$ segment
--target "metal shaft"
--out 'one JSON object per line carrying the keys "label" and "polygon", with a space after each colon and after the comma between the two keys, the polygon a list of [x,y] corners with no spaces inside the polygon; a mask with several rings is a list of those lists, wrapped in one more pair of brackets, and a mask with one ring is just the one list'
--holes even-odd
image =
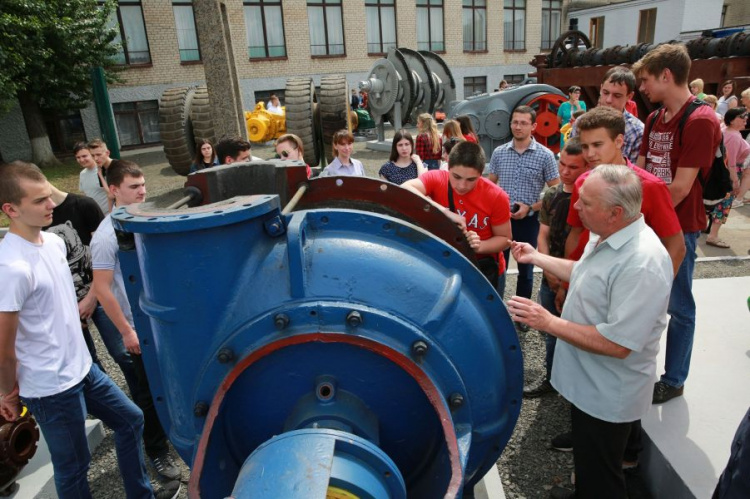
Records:
{"label": "metal shaft", "polygon": [[166,209],[168,210],[177,209],[185,205],[194,198],[190,195],[187,195],[171,205],[169,205]]}
{"label": "metal shaft", "polygon": [[281,214],[285,215],[293,211],[299,201],[305,193],[308,188],[308,183],[302,183],[292,198],[283,209]]}

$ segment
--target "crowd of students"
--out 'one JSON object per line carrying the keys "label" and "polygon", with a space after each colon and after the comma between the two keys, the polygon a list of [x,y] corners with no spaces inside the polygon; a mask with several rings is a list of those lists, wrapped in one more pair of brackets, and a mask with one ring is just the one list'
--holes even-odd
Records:
{"label": "crowd of students", "polygon": [[[519,270],[516,291],[506,305],[520,333],[533,328],[546,333],[546,374],[538,385],[524,388],[526,398],[558,392],[571,402],[571,431],[553,438],[552,448],[574,451],[576,490],[553,488],[552,497],[627,497],[623,470],[637,466],[640,443],[640,419],[650,407],[684,395],[696,322],[692,288],[696,241],[712,220],[708,243],[725,248],[717,234],[736,198],[741,204],[750,176],[741,177],[750,162],[750,146],[740,135],[748,116],[734,95],[733,81],[724,85],[716,107],[698,106],[680,131],[677,125],[689,106],[702,95],[703,81],[687,82],[691,59],[681,45],[662,45],[648,53],[630,70],[618,66],[604,74],[597,107],[587,111],[578,87],[572,87],[560,113],[560,124],[569,125],[559,158],[534,138],[536,111],[523,105],[511,111],[511,141],[494,149],[485,178],[486,157],[468,115],[444,122],[441,134],[431,114],[418,115],[416,138],[407,130],[396,130],[388,160],[378,171],[379,177],[423,197],[459,227],[476,256],[476,265],[502,297],[505,290],[505,271],[512,253]],[[114,430],[119,463],[128,497],[175,497],[180,489],[180,475],[155,412],[117,256],[117,244],[109,212],[114,208],[145,201],[146,183],[142,170],[130,161],[110,159],[106,144],[99,139],[74,148],[81,170],[79,188],[87,197],[58,191],[32,163],[16,162],[0,166],[0,206],[10,220],[10,232],[0,247],[0,276],[7,289],[0,298],[0,412],[10,420],[17,418],[21,401],[33,411],[49,445],[59,497],[90,497],[86,476],[90,458],[83,428],[87,412],[98,417]],[[701,182],[723,137],[734,180],[734,191],[707,213],[701,194]],[[191,172],[254,159],[249,141],[230,137],[216,144],[200,139]],[[320,176],[366,176],[363,163],[352,157],[354,136],[342,129],[332,137],[333,159]],[[123,371],[134,404],[103,372],[86,324],[93,320],[109,352]],[[303,141],[288,133],[275,141],[277,159],[304,162]],[[643,122],[629,110],[638,77],[642,94],[663,108]],[[659,338],[667,325],[666,363],[663,374],[654,385]],[[532,299],[534,265],[544,269],[538,302]],[[727,474],[716,491],[745,486],[742,479]],[[145,471],[149,460],[160,481],[153,487]]]}

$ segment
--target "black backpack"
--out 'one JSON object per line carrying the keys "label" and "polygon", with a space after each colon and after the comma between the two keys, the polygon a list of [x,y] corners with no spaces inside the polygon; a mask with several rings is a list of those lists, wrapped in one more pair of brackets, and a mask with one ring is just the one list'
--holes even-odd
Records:
{"label": "black backpack", "polygon": [[[698,174],[698,178],[702,187],[702,194],[704,205],[714,205],[722,201],[728,193],[732,191],[733,187],[730,175],[727,165],[726,152],[722,137],[709,172],[705,175]],[[691,102],[683,114],[677,126],[677,136],[678,144],[681,145],[681,137],[684,126],[688,118],[695,110],[704,105],[709,105],[701,100],[696,99]],[[647,120],[648,123],[647,130],[644,134],[647,140],[654,122],[660,115],[664,108],[659,108],[650,114]]]}

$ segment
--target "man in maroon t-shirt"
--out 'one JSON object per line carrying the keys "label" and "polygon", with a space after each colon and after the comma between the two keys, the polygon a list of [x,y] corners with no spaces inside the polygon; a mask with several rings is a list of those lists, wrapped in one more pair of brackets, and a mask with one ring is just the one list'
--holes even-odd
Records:
{"label": "man in maroon t-shirt", "polygon": [[[641,181],[643,196],[641,211],[645,221],[654,231],[671,257],[675,276],[685,254],[685,247],[683,235],[676,213],[672,205],[670,193],[665,183],[653,175],[635,166],[623,155],[622,150],[625,122],[622,113],[612,108],[600,106],[588,112],[579,119],[579,137],[583,151],[584,158],[591,169],[603,164],[627,165],[633,169]],[[570,210],[567,221],[572,228],[579,228],[578,232],[572,230],[565,245],[576,249],[568,255],[568,259],[579,260],[589,239],[588,232],[584,228],[577,210]],[[591,170],[577,178],[571,198],[571,206],[578,200],[580,187],[588,176]]]}
{"label": "man in maroon t-shirt", "polygon": [[677,127],[685,110],[695,98],[689,91],[688,82],[691,60],[683,44],[665,44],[654,49],[633,65],[632,70],[641,80],[640,91],[653,103],[660,103],[663,107],[646,120],[646,128],[637,164],[666,182],[684,235],[686,254],[673,283],[668,311],[671,316],[667,331],[665,372],[655,385],[653,403],[661,403],[682,395],[688,373],[695,329],[695,304],[692,292],[692,281],[696,256],[695,250],[700,233],[706,226],[707,220],[702,200],[702,189],[698,174],[705,176],[710,168],[721,137],[720,124],[710,106],[701,106],[691,114],[680,132]]}

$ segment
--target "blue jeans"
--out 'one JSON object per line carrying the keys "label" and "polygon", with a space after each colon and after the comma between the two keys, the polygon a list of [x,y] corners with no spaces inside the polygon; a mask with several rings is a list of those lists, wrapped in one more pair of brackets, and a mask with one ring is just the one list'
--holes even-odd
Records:
{"label": "blue jeans", "polygon": [[[560,315],[557,311],[555,304],[555,297],[556,295],[547,284],[546,280],[543,279],[539,291],[539,303],[549,312],[558,317]],[[554,354],[557,338],[551,334],[545,333],[545,341],[546,353],[545,357],[546,377],[549,380],[551,376]]]}
{"label": "blue jeans", "polygon": [[153,499],[153,493],[146,470],[141,442],[144,422],[142,412],[94,363],[90,371],[80,383],[58,394],[40,398],[22,398],[23,402],[36,419],[47,443],[51,457],[57,494],[61,499],[74,498],[91,498],[87,476],[91,457],[86,436],[85,425],[87,412],[100,419],[113,430],[119,467],[123,480],[127,498],[132,499],[138,498]]}
{"label": "blue jeans", "polygon": [[428,160],[423,160],[424,166],[429,170],[438,170],[440,167],[440,161],[436,159],[426,159]]}
{"label": "blue jeans", "polygon": [[692,291],[692,283],[696,257],[696,250],[697,242],[700,232],[684,233],[686,253],[673,283],[667,312],[671,315],[667,330],[667,338],[665,358],[665,374],[661,376],[661,381],[673,387],[679,387],[683,386],[688,374],[695,330],[696,307]]}
{"label": "blue jeans", "polygon": [[[511,225],[513,241],[526,242],[536,248],[539,230],[538,213],[532,216],[526,217],[520,220],[511,219]],[[523,264],[517,263],[518,271],[518,275],[516,291],[515,295],[531,299],[533,287],[533,270],[534,266],[531,264]],[[506,249],[504,253],[506,264],[510,266],[510,249]],[[504,296],[505,287],[503,282],[503,287],[498,289],[500,296]]]}
{"label": "blue jeans", "polygon": [[118,365],[122,372],[131,395],[135,399],[137,395],[138,380],[133,362],[123,343],[122,337],[116,327],[103,310],[102,306],[98,304],[91,317],[105,345],[109,354]]}

